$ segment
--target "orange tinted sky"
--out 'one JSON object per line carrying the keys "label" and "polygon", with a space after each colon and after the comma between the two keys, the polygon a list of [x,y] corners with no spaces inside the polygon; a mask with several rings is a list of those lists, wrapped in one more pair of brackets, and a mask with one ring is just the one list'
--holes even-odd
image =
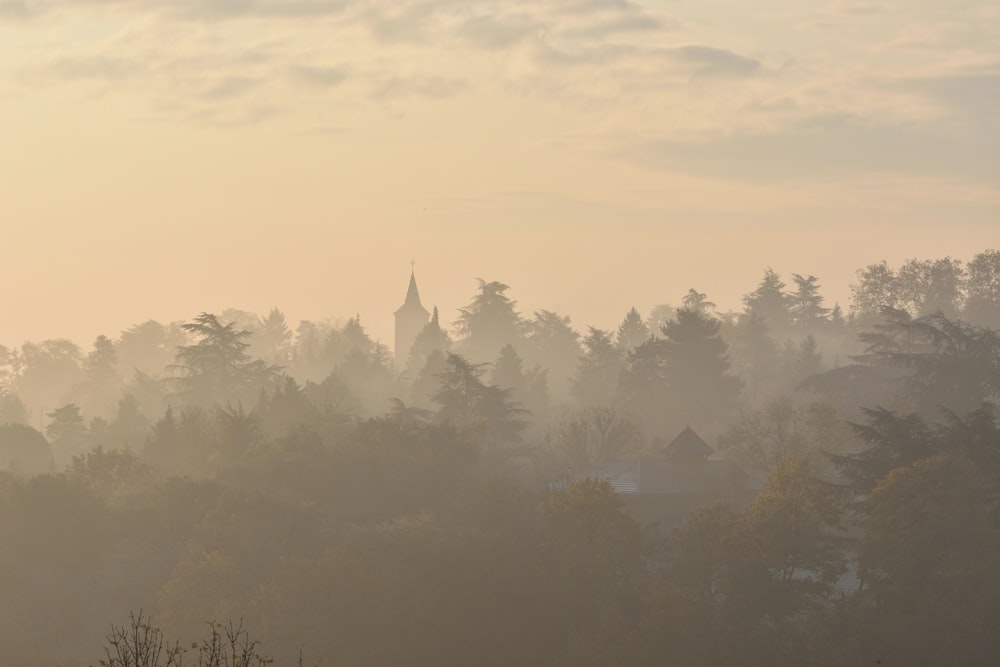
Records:
{"label": "orange tinted sky", "polygon": [[412,256],[426,305],[438,304],[448,322],[473,292],[476,276],[508,283],[525,311],[547,307],[572,316],[576,326],[615,326],[629,307],[677,301],[693,286],[724,308],[735,308],[765,268],[818,275],[829,300],[846,301],[854,269],[874,261],[950,255],[965,259],[1000,242],[1000,13],[991,2],[822,3],[644,2],[577,0],[546,2],[291,0],[95,0],[91,2],[0,0],[0,223],[4,304],[0,343],[68,335],[82,343],[146,319],[188,319],[202,310],[283,308],[290,322],[359,313],[374,335],[391,340],[391,313],[403,297]]}

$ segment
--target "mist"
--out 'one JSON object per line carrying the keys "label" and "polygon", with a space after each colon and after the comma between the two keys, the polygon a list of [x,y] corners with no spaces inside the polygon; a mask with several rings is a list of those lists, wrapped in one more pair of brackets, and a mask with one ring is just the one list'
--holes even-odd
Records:
{"label": "mist", "polygon": [[885,2],[681,1],[202,0],[0,0],[0,664],[59,667],[467,666],[923,666],[1000,664],[1000,10],[984,0]]}

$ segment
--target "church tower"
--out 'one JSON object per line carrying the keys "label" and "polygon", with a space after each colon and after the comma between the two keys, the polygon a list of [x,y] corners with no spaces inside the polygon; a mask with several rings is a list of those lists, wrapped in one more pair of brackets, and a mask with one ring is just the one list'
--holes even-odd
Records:
{"label": "church tower", "polygon": [[395,321],[394,357],[398,369],[403,369],[407,362],[409,353],[415,339],[429,321],[430,314],[421,304],[414,274],[411,268],[411,275],[404,304],[394,312]]}

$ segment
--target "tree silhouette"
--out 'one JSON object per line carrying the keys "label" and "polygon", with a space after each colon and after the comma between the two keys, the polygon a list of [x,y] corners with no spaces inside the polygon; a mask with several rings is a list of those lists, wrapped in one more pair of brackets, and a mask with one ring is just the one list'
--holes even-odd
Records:
{"label": "tree silhouette", "polygon": [[275,375],[278,369],[260,360],[253,360],[248,353],[250,332],[236,328],[236,322],[222,324],[216,316],[208,313],[202,313],[192,322],[185,324],[182,328],[199,339],[194,344],[181,346],[177,350],[172,368],[178,375],[172,378],[179,397],[193,403],[208,404],[249,398],[256,395],[261,387]]}

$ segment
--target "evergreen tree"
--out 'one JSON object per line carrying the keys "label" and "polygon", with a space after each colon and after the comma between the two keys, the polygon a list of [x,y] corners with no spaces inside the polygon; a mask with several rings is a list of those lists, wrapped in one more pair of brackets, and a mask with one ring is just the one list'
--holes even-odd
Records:
{"label": "evergreen tree", "polygon": [[440,350],[432,350],[428,355],[426,360],[410,387],[410,400],[416,407],[427,409],[434,405],[434,397],[441,388],[441,375],[447,371],[446,353]]}
{"label": "evergreen tree", "polygon": [[433,351],[448,352],[453,344],[450,336],[440,325],[438,308],[434,307],[431,319],[418,334],[409,352],[407,368],[411,373],[418,373],[424,366],[428,357]]}
{"label": "evergreen tree", "polygon": [[746,313],[761,318],[767,327],[773,331],[782,331],[788,326],[789,322],[788,302],[784,291],[786,285],[772,268],[768,267],[756,290],[743,297]]}
{"label": "evergreen tree", "polygon": [[488,364],[472,364],[459,355],[449,353],[446,359],[446,371],[440,376],[441,382],[440,388],[433,400],[439,405],[437,416],[440,421],[451,424],[488,449],[519,440],[525,424],[520,418],[523,411],[511,399],[511,390],[494,385],[485,385],[480,378],[486,373]]}
{"label": "evergreen tree", "polygon": [[581,406],[608,406],[612,404],[617,388],[618,378],[624,367],[624,360],[621,353],[613,344],[610,333],[590,326],[589,332],[583,342],[584,352],[580,358],[572,386],[573,395]]}
{"label": "evergreen tree", "polygon": [[791,322],[796,326],[802,329],[814,328],[826,320],[829,309],[822,306],[823,298],[819,293],[818,279],[812,275],[804,277],[799,274],[792,274],[796,286],[796,290],[787,294]]}
{"label": "evergreen tree", "polygon": [[670,410],[678,417],[687,421],[711,422],[725,417],[735,409],[742,384],[740,379],[729,374],[728,346],[719,333],[720,322],[691,310],[679,309],[676,320],[667,323],[663,329],[664,336],[663,357],[664,371],[669,382]]}
{"label": "evergreen tree", "polygon": [[251,353],[255,356],[264,360],[268,363],[283,365],[289,362],[291,351],[292,333],[288,326],[284,314],[275,306],[261,321],[255,336],[251,340]]}
{"label": "evergreen tree", "polygon": [[709,310],[716,309],[716,304],[708,300],[706,294],[699,292],[692,287],[683,298],[682,302],[685,309],[692,310],[702,314],[707,314]]}
{"label": "evergreen tree", "polygon": [[817,343],[811,332],[799,345],[795,360],[794,375],[794,381],[798,382],[812,376],[819,374],[822,370],[822,355],[818,348]]}
{"label": "evergreen tree", "polygon": [[770,337],[768,328],[763,318],[752,313],[741,317],[732,331],[732,353],[734,369],[745,382],[748,395],[754,398],[760,398],[766,395],[774,388],[779,364],[779,356],[774,340]]}
{"label": "evergreen tree", "polygon": [[644,343],[650,336],[649,329],[643,321],[637,309],[633,307],[629,311],[620,325],[617,331],[615,342],[618,349],[624,354],[628,353]]}
{"label": "evergreen tree", "polygon": [[516,344],[520,340],[523,326],[522,320],[516,310],[516,302],[505,296],[509,286],[499,282],[488,282],[478,278],[479,290],[468,306],[460,309],[460,316],[455,325],[460,337],[459,344],[462,351],[473,359],[493,360],[505,344]]}
{"label": "evergreen tree", "polygon": [[571,326],[569,318],[547,310],[534,312],[534,317],[525,324],[526,341],[523,347],[525,358],[529,364],[542,366],[549,371],[548,378],[550,391],[555,400],[562,401],[569,397],[571,378],[575,370],[580,351],[579,334]]}
{"label": "evergreen tree", "polygon": [[252,335],[249,331],[237,329],[235,321],[223,325],[215,315],[203,313],[192,322],[184,325],[185,330],[199,338],[195,344],[178,347],[173,367],[179,374],[173,378],[179,396],[190,402],[208,404],[255,397],[263,385],[274,376],[277,369],[260,360],[252,360],[247,351],[249,344],[245,340]]}

